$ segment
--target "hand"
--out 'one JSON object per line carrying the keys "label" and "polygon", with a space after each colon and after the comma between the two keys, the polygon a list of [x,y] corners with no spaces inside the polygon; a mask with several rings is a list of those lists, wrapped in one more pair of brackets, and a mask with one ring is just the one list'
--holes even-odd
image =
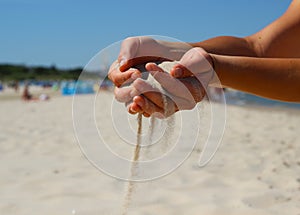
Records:
{"label": "hand", "polygon": [[153,115],[159,118],[163,118],[167,117],[180,110],[189,110],[194,108],[196,104],[204,98],[205,94],[205,90],[199,81],[196,77],[190,77],[179,79],[174,78],[169,74],[164,71],[164,70],[154,63],[147,63],[146,68],[155,80],[159,82],[165,93],[163,93],[158,89],[156,88],[150,83],[141,79],[138,79],[132,83],[132,92],[138,95],[133,97],[133,103],[128,106],[129,113],[141,113],[147,117]]}
{"label": "hand", "polygon": [[[205,94],[205,90],[214,77],[214,72],[212,66],[212,60],[207,52],[200,48],[193,48],[183,56],[177,65],[175,65],[171,71],[171,75],[163,73],[163,70],[154,64],[147,64],[146,68],[162,86],[170,94],[168,98],[168,107],[164,107],[163,96],[150,85],[139,79],[134,82],[132,88],[132,92],[136,92],[131,94],[133,96],[139,92],[143,95],[133,97],[133,103],[128,106],[129,113],[143,113],[145,117],[157,112],[161,116],[166,117],[179,110],[193,109],[197,102],[202,100]],[[175,79],[170,75],[177,77],[184,77],[179,79]],[[115,94],[118,95],[122,94],[122,90]],[[169,109],[166,114],[166,108]]]}
{"label": "hand", "polygon": [[179,60],[183,56],[185,52],[192,47],[186,43],[173,42],[161,41],[153,39],[150,37],[143,36],[141,37],[130,37],[126,39],[122,42],[120,52],[117,61],[112,64],[108,73],[108,77],[118,88],[126,82],[131,82],[141,76],[141,72],[137,69],[133,69],[132,67],[149,62],[155,62],[167,60]]}
{"label": "hand", "polygon": [[122,42],[120,52],[117,60],[112,64],[108,73],[108,77],[118,88],[126,82],[130,82],[136,79],[141,76],[141,72],[137,69],[133,69],[132,67],[137,65],[144,64],[147,62],[153,62],[158,61],[167,60],[172,57],[169,53],[169,48],[161,43],[149,37],[129,37]]}
{"label": "hand", "polygon": [[174,66],[170,72],[171,75],[176,78],[181,78],[193,76],[199,76],[200,79],[201,74],[207,73],[209,72],[214,76],[212,72],[214,68],[213,67],[214,63],[213,62],[213,58],[203,49],[199,47],[197,47],[191,49],[183,55],[178,64]]}

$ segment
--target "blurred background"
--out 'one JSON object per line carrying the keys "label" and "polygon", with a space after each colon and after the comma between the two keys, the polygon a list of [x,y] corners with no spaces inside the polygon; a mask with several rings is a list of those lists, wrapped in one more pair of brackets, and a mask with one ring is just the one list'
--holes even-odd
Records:
{"label": "blurred background", "polygon": [[[284,13],[291,1],[232,0],[144,1],[50,0],[0,0],[0,186],[0,214],[12,215],[53,214],[119,214],[123,199],[125,183],[105,175],[88,162],[78,147],[72,124],[72,95],[79,94],[92,98],[99,89],[99,82],[94,79],[77,82],[78,78],[86,64],[100,51],[111,44],[130,36],[147,35],[162,35],[188,42],[195,42],[222,35],[243,37],[254,33],[270,23]],[[192,155],[188,162],[173,173],[157,181],[139,184],[133,196],[130,214],[173,214],[221,214],[299,214],[300,193],[299,104],[285,103],[262,98],[228,89],[225,93],[227,101],[227,124],[221,147],[210,165],[202,169],[197,168],[198,154]],[[113,98],[112,85],[106,78],[107,69],[100,72],[97,77],[104,81],[101,86],[102,98],[98,109],[110,107]],[[105,136],[111,141],[115,141],[115,133],[106,132]],[[108,115],[100,123],[105,125],[111,121]],[[119,110],[119,114],[126,114],[126,108]],[[201,152],[201,147],[197,147],[195,153]],[[189,136],[188,132],[183,135]]]}
{"label": "blurred background", "polygon": [[[146,35],[159,35],[171,37],[188,42],[195,42],[222,35],[229,35],[242,37],[256,32],[280,16],[287,8],[291,1],[282,1],[276,2],[266,1],[262,2],[257,0],[253,1],[244,0],[240,1],[231,0],[225,2],[216,0],[210,1],[190,1],[186,3],[179,1],[153,1],[143,3],[135,0],[127,2],[121,1],[107,1],[101,2],[93,0],[85,1],[74,1],[68,0],[64,1],[10,0],[1,0],[0,5],[1,44],[0,61],[0,88],[2,92],[6,88],[13,88],[15,92],[24,92],[23,88],[26,84],[54,90],[45,92],[53,96],[62,88],[66,89],[60,91],[63,95],[72,94],[74,82],[70,83],[71,87],[67,93],[68,80],[76,80],[84,67],[94,55],[104,48],[115,42],[120,41],[129,36]],[[264,102],[269,105],[274,103],[244,94],[228,92],[228,102],[233,103],[232,98],[239,100],[249,99],[253,102]],[[9,95],[0,94],[0,98],[5,99],[15,97],[11,92]],[[108,71],[101,71],[101,75],[104,80]],[[105,88],[111,83],[104,82]],[[91,93],[92,86],[86,92]]]}

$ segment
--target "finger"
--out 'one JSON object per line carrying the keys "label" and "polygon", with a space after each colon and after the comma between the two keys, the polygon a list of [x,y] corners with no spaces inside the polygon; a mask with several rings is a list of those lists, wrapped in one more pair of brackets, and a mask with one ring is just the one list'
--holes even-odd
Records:
{"label": "finger", "polygon": [[147,113],[148,115],[152,115],[157,118],[161,118],[161,119],[169,116],[179,110],[174,102],[172,101],[168,98],[168,100],[166,104],[163,108],[156,105],[144,96],[137,96],[132,100],[142,109],[142,113]]}
{"label": "finger", "polygon": [[150,114],[144,112],[143,115],[144,117],[149,118],[150,116]]}
{"label": "finger", "polygon": [[164,104],[166,99],[166,96],[159,92],[146,92],[144,93],[143,94],[144,98],[145,97],[156,105],[161,108],[164,108]]}
{"label": "finger", "polygon": [[182,78],[189,77],[193,76],[193,73],[188,70],[187,68],[180,64],[177,64],[171,69],[170,74],[175,78]]}
{"label": "finger", "polygon": [[[167,98],[169,98],[176,104],[175,109],[176,110],[180,109],[181,110],[189,110],[191,109],[195,106],[196,102],[194,101],[199,101],[198,95],[198,91],[189,89],[193,86],[190,86],[189,79],[195,78],[197,77],[193,77],[180,79],[173,78],[170,74],[150,71],[150,72],[154,78],[158,81],[165,90],[167,93]],[[172,112],[174,108],[174,107],[170,106],[165,110]],[[194,99],[196,98],[197,100]]]}
{"label": "finger", "polygon": [[125,71],[132,67],[136,65],[143,64],[147,62],[154,62],[158,61],[167,60],[167,57],[163,54],[162,50],[162,46],[155,40],[150,37],[129,37],[122,42],[120,52],[118,59],[118,61],[120,64],[120,71]]}
{"label": "finger", "polygon": [[136,96],[135,98],[134,96],[133,103],[135,104],[141,108],[143,113],[145,113],[150,116],[151,115],[155,113],[160,113],[156,115],[160,115],[160,114],[164,115],[164,110],[156,105],[146,98],[142,96]]}
{"label": "finger", "polygon": [[128,112],[131,114],[135,114],[138,112],[133,112],[131,109],[132,103],[132,99],[130,102],[126,102],[125,104],[125,108],[126,107]]}
{"label": "finger", "polygon": [[146,70],[149,71],[164,72],[165,72],[163,69],[156,64],[154,63],[147,63],[145,66]]}
{"label": "finger", "polygon": [[[188,93],[186,86],[181,82],[171,76],[155,63],[148,63],[145,67],[151,74],[161,85],[163,88],[173,95],[171,96],[174,101],[178,102],[183,100],[180,97],[176,96],[179,93],[184,93],[184,92]],[[164,95],[161,93],[151,92],[143,93],[143,95],[157,105],[162,108],[166,108],[166,104],[174,104],[170,106],[168,106],[167,111],[178,109],[177,105],[169,98],[170,94],[166,95]]]}
{"label": "finger", "polygon": [[206,93],[205,94],[205,89],[200,82],[196,77],[191,77],[187,78],[181,79],[182,83],[185,85],[190,92],[194,99],[195,103],[200,102],[202,100]]}
{"label": "finger", "polygon": [[141,37],[127,37],[122,43],[118,59],[118,61],[120,65],[120,71],[122,71],[123,72],[136,65],[143,64],[146,62],[147,62],[147,56],[138,56],[138,54],[141,44]]}
{"label": "finger", "polygon": [[[139,37],[129,37],[124,40],[123,41],[121,45],[120,52],[118,57],[118,61],[122,69],[121,71],[126,68],[123,68],[123,67],[127,62],[128,60],[133,58],[136,57],[137,52],[140,45],[140,40],[137,38]],[[129,68],[130,68],[129,66],[126,70]]]}
{"label": "finger", "polygon": [[131,86],[126,86],[128,87],[123,87],[121,88],[115,87],[114,92],[115,97],[117,101],[124,103],[129,102],[133,97],[138,95],[140,94],[136,89]]}
{"label": "finger", "polygon": [[133,91],[132,93],[133,97],[135,95],[141,94],[152,102],[159,107],[163,108],[166,99],[166,95],[163,95],[158,89],[153,87],[152,85],[145,81],[140,79],[137,79],[132,85],[132,87],[137,91]]}
{"label": "finger", "polygon": [[132,111],[130,107],[132,106],[128,107],[127,109],[129,113],[134,115],[138,113],[133,111]]}
{"label": "finger", "polygon": [[139,93],[140,94],[142,94],[148,92],[159,92],[159,90],[150,84],[146,81],[140,78],[137,79],[133,82],[131,86],[135,88]]}
{"label": "finger", "polygon": [[115,65],[112,65],[110,70],[108,74],[108,78],[118,87],[119,87],[124,84],[124,83],[129,82],[138,78],[141,77],[141,73],[139,70],[135,69],[130,69],[126,71],[122,72],[119,69],[117,65],[118,64],[113,64]]}
{"label": "finger", "polygon": [[135,96],[132,103],[128,104],[127,108],[129,113],[132,114],[141,113],[146,117],[148,117],[152,115],[152,114],[156,114],[154,115],[159,118],[163,118],[164,113],[163,109],[162,109],[158,107],[150,101],[145,98],[142,96]]}
{"label": "finger", "polygon": [[158,81],[163,88],[169,93],[175,95],[186,95],[188,94],[188,90],[183,83],[179,80],[175,78],[174,78],[169,74],[165,72],[164,73],[160,72],[153,71],[149,71],[150,73],[156,81]]}
{"label": "finger", "polygon": [[212,61],[210,56],[204,49],[197,47],[191,49],[183,55],[183,56],[180,60],[178,65],[174,66],[175,67],[171,70],[171,74],[176,78],[183,77],[191,76],[191,74],[196,75],[200,73],[210,71],[213,69],[212,66]]}
{"label": "finger", "polygon": [[133,113],[143,113],[144,111],[143,110],[137,103],[133,102],[132,103],[130,106],[130,109],[129,110]]}
{"label": "finger", "polygon": [[130,114],[143,113],[143,110],[136,104],[131,100],[130,102],[125,103],[125,105],[127,109],[127,110]]}

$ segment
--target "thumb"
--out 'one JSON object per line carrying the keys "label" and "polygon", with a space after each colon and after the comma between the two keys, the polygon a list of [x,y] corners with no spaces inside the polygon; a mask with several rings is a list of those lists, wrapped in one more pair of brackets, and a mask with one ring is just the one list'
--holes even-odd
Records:
{"label": "thumb", "polygon": [[147,36],[141,36],[137,37],[130,37],[126,39],[122,42],[120,53],[118,59],[118,61],[120,65],[120,71],[123,72],[130,68],[131,67],[148,62],[152,62],[163,61],[168,60],[169,57],[167,53],[169,53],[167,48],[152,38]]}
{"label": "thumb", "polygon": [[196,76],[200,73],[202,73],[207,72],[212,70],[212,63],[210,55],[203,49],[198,47],[191,49],[183,55],[183,56],[178,63],[178,64],[173,67],[171,71],[171,75],[176,78],[182,78],[192,76]]}
{"label": "thumb", "polygon": [[121,45],[120,52],[118,58],[118,62],[120,66],[120,70],[121,72],[125,71],[131,67],[130,60],[137,56],[136,55],[140,44],[140,40],[136,37],[130,37],[123,40],[123,41]]}

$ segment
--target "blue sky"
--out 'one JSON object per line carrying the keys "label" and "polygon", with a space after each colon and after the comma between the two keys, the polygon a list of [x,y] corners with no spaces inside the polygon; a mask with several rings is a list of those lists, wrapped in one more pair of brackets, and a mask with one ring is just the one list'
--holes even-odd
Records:
{"label": "blue sky", "polygon": [[159,0],[147,1],[125,0],[121,1],[71,0],[0,0],[0,63],[14,63],[30,65],[50,65],[54,64],[61,68],[84,66],[96,53],[110,44],[130,36],[141,35],[162,35],[172,37],[183,41],[194,42],[221,35],[244,36],[254,33],[281,15],[287,8],[291,1],[287,0],[274,1],[270,0],[202,0],[184,1],[167,1]]}

